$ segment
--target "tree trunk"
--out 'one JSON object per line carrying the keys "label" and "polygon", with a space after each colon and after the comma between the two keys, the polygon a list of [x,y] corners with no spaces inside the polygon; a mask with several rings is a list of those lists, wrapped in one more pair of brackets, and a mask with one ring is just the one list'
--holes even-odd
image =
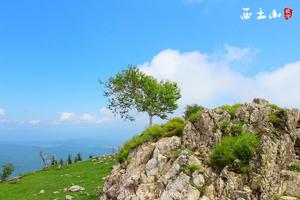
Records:
{"label": "tree trunk", "polygon": [[152,125],[153,121],[153,117],[150,113],[149,115],[149,129]]}

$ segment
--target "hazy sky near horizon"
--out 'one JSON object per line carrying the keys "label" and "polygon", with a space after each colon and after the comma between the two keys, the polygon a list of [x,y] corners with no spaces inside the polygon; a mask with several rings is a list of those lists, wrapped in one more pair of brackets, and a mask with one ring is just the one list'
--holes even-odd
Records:
{"label": "hazy sky near horizon", "polygon": [[[254,97],[262,97],[286,107],[300,107],[300,95],[299,91],[300,79],[300,9],[300,2],[295,0],[282,0],[276,1],[262,0],[258,1],[214,0],[93,0],[86,1],[78,0],[12,0],[10,1],[0,1],[0,133],[8,130],[39,129],[68,130],[80,128],[84,130],[95,130],[99,128],[126,129],[129,125],[117,119],[105,108],[106,100],[102,95],[102,88],[98,83],[98,79],[105,80],[130,64],[138,65],[143,71],[160,79],[169,79],[177,82],[181,88],[183,97],[179,102],[180,108],[178,114],[186,104],[196,103],[209,107],[243,101],[249,101]],[[242,8],[249,8],[253,14],[249,20],[241,20]],[[147,125],[143,115],[138,115],[138,120],[130,124],[141,128]],[[283,15],[283,8],[293,8],[293,17],[287,21]],[[274,9],[282,14],[279,19],[269,19],[269,15]],[[257,13],[260,9],[264,10],[267,20],[257,20]]]}

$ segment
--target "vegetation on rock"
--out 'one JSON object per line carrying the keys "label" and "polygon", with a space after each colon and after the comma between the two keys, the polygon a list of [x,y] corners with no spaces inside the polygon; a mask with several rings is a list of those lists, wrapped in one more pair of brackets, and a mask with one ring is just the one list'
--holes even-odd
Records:
{"label": "vegetation on rock", "polygon": [[177,135],[178,136],[182,134],[183,127],[184,125],[184,121],[180,118],[175,118],[163,125],[154,125],[149,128],[141,133],[140,135],[136,136],[135,136],[129,141],[124,144],[120,150],[118,154],[118,159],[120,163],[124,161],[128,158],[130,151],[147,142],[154,142],[158,140],[159,138],[164,137],[169,137]]}
{"label": "vegetation on rock", "polygon": [[[210,165],[219,171],[223,169],[225,166],[229,166],[233,168],[238,172],[242,172],[246,170],[249,162],[252,157],[256,147],[259,143],[259,139],[256,135],[247,133],[243,133],[237,136],[232,136],[224,137],[220,143],[216,145],[216,146],[212,151],[210,157]],[[236,167],[235,164],[237,161],[238,165]]]}
{"label": "vegetation on rock", "polygon": [[183,117],[185,120],[188,120],[191,116],[192,115],[202,110],[204,110],[204,107],[201,106],[196,104],[191,104],[193,105],[187,105],[185,108],[184,114]]}

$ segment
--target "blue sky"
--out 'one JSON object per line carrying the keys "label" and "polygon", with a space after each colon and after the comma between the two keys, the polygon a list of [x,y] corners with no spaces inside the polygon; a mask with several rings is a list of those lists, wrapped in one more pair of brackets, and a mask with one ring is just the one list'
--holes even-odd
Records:
{"label": "blue sky", "polygon": [[[270,1],[200,0],[92,0],[88,1],[76,0],[21,0],[0,1],[0,131],[19,129],[70,130],[80,127],[84,130],[95,130],[105,126],[115,128],[115,123],[119,123],[121,127],[129,127],[119,122],[114,122],[110,113],[104,109],[106,101],[102,94],[102,89],[98,84],[98,79],[106,79],[130,64],[138,65],[146,72],[162,79],[179,80],[186,95],[180,103],[181,108],[188,103],[198,103],[208,107],[223,104],[249,100],[255,96],[261,96],[288,107],[299,106],[300,96],[294,93],[300,83],[299,45],[300,25],[299,9],[300,2],[293,0]],[[261,8],[268,14],[274,9],[282,13],[285,7],[294,9],[292,20],[287,21],[282,17],[278,19],[258,21],[255,13]],[[249,7],[254,14],[250,20],[241,21],[242,8]],[[134,125],[141,128],[145,126],[142,115]],[[198,78],[187,80],[195,72],[199,73]],[[197,83],[198,79],[207,81]],[[180,76],[186,71],[185,77]]]}

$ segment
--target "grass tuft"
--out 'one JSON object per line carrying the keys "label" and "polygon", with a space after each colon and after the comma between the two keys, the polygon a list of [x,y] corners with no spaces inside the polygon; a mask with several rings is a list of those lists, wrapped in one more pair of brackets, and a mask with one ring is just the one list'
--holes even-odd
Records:
{"label": "grass tuft", "polygon": [[[249,162],[252,157],[256,147],[259,143],[259,138],[253,134],[243,133],[237,136],[224,137],[222,141],[215,147],[210,155],[210,165],[217,170],[220,171],[226,166],[232,167],[238,172],[243,173],[250,170],[246,167],[249,165]],[[235,165],[235,160],[239,160],[238,165]]]}

